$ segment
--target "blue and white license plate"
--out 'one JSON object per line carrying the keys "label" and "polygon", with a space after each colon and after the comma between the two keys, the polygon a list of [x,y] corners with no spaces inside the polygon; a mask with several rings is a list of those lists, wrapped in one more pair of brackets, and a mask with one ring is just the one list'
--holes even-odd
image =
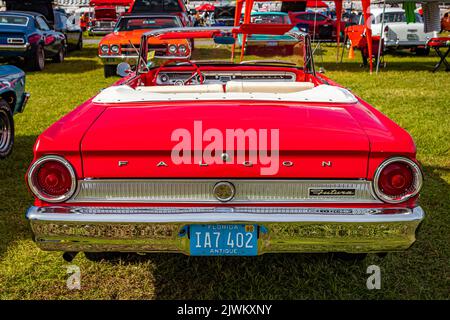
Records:
{"label": "blue and white license plate", "polygon": [[267,44],[267,46],[273,46],[271,47],[276,46],[278,45],[278,42],[276,41],[268,41]]}
{"label": "blue and white license plate", "polygon": [[253,256],[257,255],[257,241],[258,231],[257,225],[231,224],[215,224],[211,225],[190,225],[189,229],[190,235],[190,254],[194,256]]}

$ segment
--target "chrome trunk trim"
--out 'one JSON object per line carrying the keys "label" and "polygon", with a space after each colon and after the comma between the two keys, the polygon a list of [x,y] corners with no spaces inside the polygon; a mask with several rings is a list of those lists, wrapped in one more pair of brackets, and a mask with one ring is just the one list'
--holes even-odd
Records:
{"label": "chrome trunk trim", "polygon": [[[235,185],[236,193],[234,197],[229,203],[324,203],[382,203],[373,193],[371,181],[361,180],[271,180],[205,179],[193,180],[171,179],[86,179],[78,181],[78,187],[74,197],[67,201],[73,203],[178,203],[222,203],[214,197],[213,188],[219,182],[226,181]],[[354,195],[342,196],[310,196],[310,189],[347,189],[354,190]]]}

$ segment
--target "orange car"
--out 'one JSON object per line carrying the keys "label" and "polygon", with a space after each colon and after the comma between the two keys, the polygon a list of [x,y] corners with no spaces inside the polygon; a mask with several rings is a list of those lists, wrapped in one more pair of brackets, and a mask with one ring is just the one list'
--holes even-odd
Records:
{"label": "orange car", "polygon": [[[107,35],[99,42],[99,57],[103,60],[105,77],[109,77],[115,75],[117,66],[120,62],[127,62],[134,65],[137,61],[141,37],[143,33],[157,29],[174,28],[183,27],[179,17],[172,15],[139,14],[141,15],[127,15],[121,16],[115,27],[114,32]],[[189,57],[191,53],[191,47],[189,41],[185,39],[163,40],[158,40],[155,38],[149,38],[149,52],[154,51],[155,58],[168,59],[181,56],[185,56]]]}

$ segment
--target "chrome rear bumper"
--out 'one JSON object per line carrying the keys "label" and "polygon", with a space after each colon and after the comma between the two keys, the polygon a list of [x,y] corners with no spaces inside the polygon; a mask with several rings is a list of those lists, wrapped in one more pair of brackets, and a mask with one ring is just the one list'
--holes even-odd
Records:
{"label": "chrome rear bumper", "polygon": [[381,252],[407,249],[415,240],[415,231],[425,215],[421,207],[410,209],[391,209],[389,214],[380,209],[329,208],[277,207],[148,207],[143,208],[113,207],[31,207],[25,216],[29,219],[37,245],[44,250],[97,252],[106,251],[139,252],[177,252],[189,254],[189,239],[187,234],[180,231],[190,224],[254,224],[259,225],[258,254],[273,252]]}

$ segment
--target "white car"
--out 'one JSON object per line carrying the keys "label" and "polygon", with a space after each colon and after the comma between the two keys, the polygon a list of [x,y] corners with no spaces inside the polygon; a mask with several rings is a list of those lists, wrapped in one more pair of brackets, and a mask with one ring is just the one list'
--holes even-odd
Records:
{"label": "white car", "polygon": [[[433,37],[433,33],[424,33],[424,24],[421,16],[416,12],[416,23],[407,23],[405,12],[402,8],[385,8],[383,30],[381,30],[382,26],[382,20],[383,8],[371,8],[370,10],[372,18],[371,23],[372,33],[374,36],[378,36],[382,35],[385,44],[385,48],[393,50],[400,49],[413,49],[418,54],[428,54],[429,50],[426,48],[426,44],[429,39]],[[364,24],[363,17],[361,14],[359,24]]]}

